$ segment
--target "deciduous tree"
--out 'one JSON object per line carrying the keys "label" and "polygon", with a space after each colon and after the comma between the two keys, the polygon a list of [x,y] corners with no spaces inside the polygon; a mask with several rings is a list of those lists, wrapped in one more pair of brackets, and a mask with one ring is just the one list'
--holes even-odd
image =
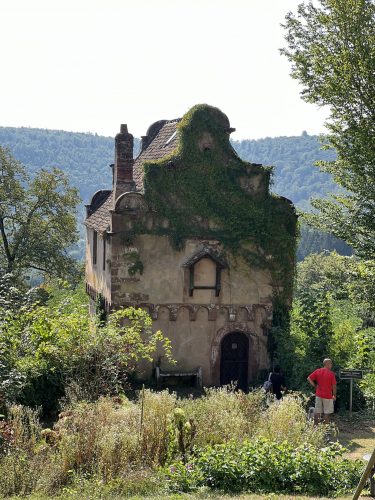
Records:
{"label": "deciduous tree", "polygon": [[316,199],[312,205],[319,210],[317,214],[307,216],[310,222],[344,240],[354,248],[357,254],[366,258],[374,258],[375,250],[375,104],[375,0],[322,0],[300,4],[296,14],[289,13],[286,17],[285,27],[287,47],[280,51],[292,62],[292,76],[302,84],[302,96],[305,101],[330,108],[330,116],[327,122],[328,133],[324,147],[336,149],[338,156],[337,161],[319,162],[321,169],[330,172],[337,183],[344,189],[343,193],[324,200]]}
{"label": "deciduous tree", "polygon": [[0,270],[4,273],[12,273],[21,274],[30,269],[35,269],[49,275],[67,275],[74,267],[74,261],[67,253],[67,249],[77,241],[78,236],[76,226],[75,212],[79,199],[76,189],[69,186],[66,176],[59,170],[55,168],[51,170],[41,170],[31,179],[22,164],[13,158],[9,150],[0,147]]}

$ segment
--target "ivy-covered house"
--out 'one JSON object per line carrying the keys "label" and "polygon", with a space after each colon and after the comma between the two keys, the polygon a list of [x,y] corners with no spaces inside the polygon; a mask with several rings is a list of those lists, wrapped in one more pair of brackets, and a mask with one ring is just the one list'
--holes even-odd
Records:
{"label": "ivy-covered house", "polygon": [[[170,339],[177,364],[172,370],[181,373],[199,373],[203,385],[227,384],[235,380],[243,389],[270,365],[270,334],[275,311],[287,310],[290,305],[295,257],[296,215],[290,200],[269,193],[271,169],[240,160],[230,143],[231,128],[228,118],[219,109],[206,105],[197,105],[178,120],[161,120],[151,125],[142,140],[139,156],[133,160],[133,138],[124,124],[115,139],[115,158],[112,189],[96,191],[87,209],[86,285],[93,309],[99,303],[108,312],[119,307],[131,305],[145,308],[151,314],[155,329],[161,329]],[[143,366],[142,378],[149,377],[156,372],[166,376],[171,368],[163,357],[156,357],[154,365]]]}

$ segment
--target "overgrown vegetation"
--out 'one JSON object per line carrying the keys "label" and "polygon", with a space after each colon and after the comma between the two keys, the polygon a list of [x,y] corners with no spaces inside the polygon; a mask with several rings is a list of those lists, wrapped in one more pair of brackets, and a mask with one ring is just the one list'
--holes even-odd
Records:
{"label": "overgrown vegetation", "polygon": [[[277,345],[276,351],[292,388],[304,388],[306,375],[319,365],[324,357],[330,356],[334,361],[337,368],[362,368],[366,371],[363,380],[355,384],[354,403],[356,409],[364,408],[366,398],[370,407],[374,407],[375,395],[375,378],[372,372],[375,366],[375,341],[374,296],[375,270],[371,261],[365,261],[352,257],[341,256],[336,253],[312,254],[298,265],[292,316],[289,331],[285,329],[275,332]],[[347,382],[339,382],[338,403],[341,408],[346,408],[348,403],[348,393]]]}
{"label": "overgrown vegetation", "polygon": [[[41,168],[57,167],[65,173],[71,185],[78,189],[82,199],[86,204],[98,188],[111,188],[112,177],[108,165],[113,162],[114,148],[113,138],[90,134],[28,128],[0,127],[0,145],[9,148],[13,155],[25,165],[31,177]],[[300,136],[268,138],[256,140],[232,141],[232,145],[240,157],[246,161],[274,166],[273,192],[291,199],[299,210],[310,210],[310,198],[314,196],[325,197],[330,192],[336,192],[337,187],[331,179],[329,174],[320,172],[313,166],[316,160],[333,160],[335,156],[334,151],[320,151],[318,138],[303,132]],[[308,253],[335,249],[340,253],[347,254],[351,250],[332,236],[310,231],[303,231],[298,254],[299,261]],[[85,235],[81,222],[85,216],[84,206],[80,205],[78,210],[79,244],[69,249],[70,254],[80,261],[84,258]],[[136,156],[139,149],[139,139],[135,138],[134,152]]]}
{"label": "overgrown vegetation", "polygon": [[[358,477],[360,465],[342,458],[342,451],[335,445],[327,445],[327,433],[332,430],[324,426],[315,427],[306,417],[307,398],[297,395],[288,395],[279,403],[275,403],[261,390],[245,394],[229,388],[207,389],[203,395],[195,399],[188,397],[181,399],[169,392],[138,391],[132,400],[125,396],[134,364],[140,358],[147,359],[154,351],[156,341],[160,341],[169,355],[169,343],[159,332],[155,335],[150,333],[151,319],[141,310],[121,311],[105,326],[89,321],[86,298],[82,288],[72,289],[60,282],[45,287],[43,292],[30,291],[26,294],[14,287],[11,296],[6,296],[7,286],[0,287],[1,334],[2,363],[0,369],[3,419],[0,419],[0,491],[3,496],[34,494],[38,496],[109,495],[154,494],[165,495],[169,492],[224,489],[230,491],[316,492],[319,484],[328,495],[351,490]],[[123,315],[128,318],[126,326],[118,322]],[[304,284],[311,274],[306,271],[302,276]],[[272,471],[271,482],[267,472]],[[37,296],[40,304],[33,303]],[[307,368],[300,365],[301,373]]]}
{"label": "overgrown vegetation", "polygon": [[[58,410],[58,400],[64,396],[76,400],[96,400],[100,395],[121,393],[127,386],[127,381],[140,359],[150,360],[152,354],[159,345],[165,350],[165,355],[170,358],[170,342],[160,331],[152,332],[152,320],[143,310],[131,308],[122,309],[112,314],[105,325],[89,316],[88,301],[82,285],[74,290],[61,281],[53,287],[46,287],[43,304],[30,304],[29,294],[24,295],[13,288],[14,300],[0,300],[0,391],[5,401],[21,403],[32,407],[41,406],[44,415],[50,415]],[[0,287],[0,291],[7,295],[8,289]],[[48,292],[52,295],[47,299]]]}
{"label": "overgrown vegetation", "polygon": [[[180,400],[169,392],[154,393],[148,390],[139,393],[138,398],[133,402],[123,397],[112,398],[104,397],[92,403],[82,401],[65,407],[53,429],[42,429],[35,414],[29,409],[18,406],[10,410],[9,423],[12,433],[1,433],[5,442],[0,460],[0,490],[4,496],[30,494],[53,495],[65,492],[73,495],[85,483],[118,495],[193,490],[204,484],[213,489],[237,491],[317,492],[319,483],[327,495],[351,489],[358,478],[360,464],[340,458],[342,453],[337,445],[328,446],[323,450],[326,428],[313,426],[305,417],[302,399],[288,396],[281,404],[268,405],[263,394],[257,392],[247,395],[217,388],[196,400]],[[228,416],[234,429],[234,433],[228,433]],[[207,424],[207,416],[211,423],[214,435]],[[225,412],[218,412],[218,408],[226,408]]]}
{"label": "overgrown vegetation", "polygon": [[[270,270],[278,287],[288,296],[293,273],[296,241],[296,219],[292,208],[284,199],[268,194],[268,186],[271,169],[244,162],[236,155],[229,142],[229,121],[221,111],[207,105],[199,105],[192,108],[182,119],[178,126],[178,144],[176,150],[166,157],[154,162],[145,162],[144,171],[145,198],[159,216],[168,220],[170,226],[157,229],[158,233],[168,234],[176,247],[182,246],[188,237],[196,237],[220,240],[225,249],[242,258],[250,265],[256,265]],[[257,191],[247,192],[240,187],[241,179],[253,179],[257,180],[259,187]],[[143,227],[137,230],[146,233],[150,231]]]}

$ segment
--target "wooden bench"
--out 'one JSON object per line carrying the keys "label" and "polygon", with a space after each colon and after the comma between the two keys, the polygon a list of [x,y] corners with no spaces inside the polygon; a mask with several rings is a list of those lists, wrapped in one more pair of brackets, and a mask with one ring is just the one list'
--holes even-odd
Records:
{"label": "wooden bench", "polygon": [[196,377],[196,387],[202,387],[202,370],[200,366],[195,370],[190,371],[186,372],[180,371],[162,371],[157,365],[156,370],[156,380],[157,388],[160,388],[162,384],[162,380],[168,377]]}

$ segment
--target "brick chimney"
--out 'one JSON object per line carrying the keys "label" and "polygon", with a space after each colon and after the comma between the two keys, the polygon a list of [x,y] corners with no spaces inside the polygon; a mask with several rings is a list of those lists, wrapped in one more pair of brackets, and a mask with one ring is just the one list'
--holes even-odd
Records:
{"label": "brick chimney", "polygon": [[134,162],[133,155],[133,135],[129,134],[126,124],[122,124],[120,128],[120,133],[117,134],[115,138],[115,163],[113,169],[113,183],[114,201],[123,193],[135,190],[135,183],[133,179],[133,166]]}

